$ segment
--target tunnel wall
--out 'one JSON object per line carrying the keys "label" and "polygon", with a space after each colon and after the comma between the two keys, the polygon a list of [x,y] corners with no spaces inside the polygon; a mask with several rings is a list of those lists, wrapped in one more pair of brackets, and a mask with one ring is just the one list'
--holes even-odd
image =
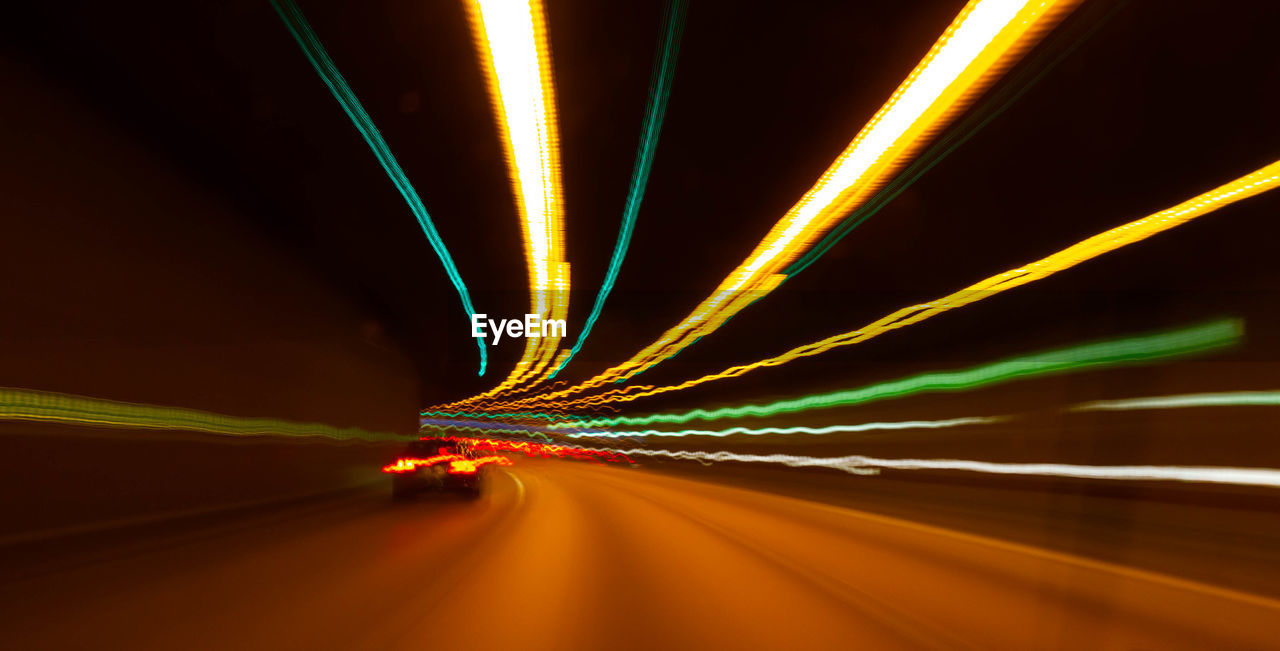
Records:
{"label": "tunnel wall", "polygon": [[[254,224],[257,216],[232,205],[63,91],[46,85],[20,66],[0,60],[0,86],[6,89],[0,113],[0,219],[0,386],[204,410],[233,416],[266,417],[407,434],[416,430],[417,376],[407,357],[385,336],[383,326],[299,258],[278,247]],[[354,460],[369,461],[371,447],[295,441],[231,445],[212,437],[184,437],[179,445],[153,433],[98,432],[7,423],[0,430],[0,471],[6,477],[0,515],[8,533],[26,526],[51,529],[191,508],[207,508],[331,487]],[[49,513],[34,514],[23,511],[23,485],[40,492]]]}

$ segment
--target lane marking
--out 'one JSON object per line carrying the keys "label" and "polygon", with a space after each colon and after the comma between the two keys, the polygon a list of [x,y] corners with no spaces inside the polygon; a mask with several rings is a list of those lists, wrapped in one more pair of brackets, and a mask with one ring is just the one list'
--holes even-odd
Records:
{"label": "lane marking", "polygon": [[515,475],[509,471],[503,470],[504,474],[514,481],[517,489],[517,493],[516,506],[519,507],[524,505],[526,489],[522,481]]}

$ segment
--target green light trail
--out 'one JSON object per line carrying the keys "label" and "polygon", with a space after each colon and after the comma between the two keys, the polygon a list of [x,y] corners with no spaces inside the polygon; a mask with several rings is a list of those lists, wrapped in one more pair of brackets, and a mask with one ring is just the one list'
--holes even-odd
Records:
{"label": "green light trail", "polygon": [[687,4],[686,0],[671,0],[665,15],[663,36],[649,91],[649,98],[638,151],[619,233],[606,275],[595,301],[593,308],[569,353],[548,379],[553,379],[581,349],[603,309],[604,304],[614,285],[629,245],[648,181],[672,86]]}
{"label": "green light trail", "polygon": [[[274,8],[312,65],[368,145],[386,173],[406,202],[439,258],[462,303],[468,323],[476,312],[467,289],[454,262],[423,203],[366,111],[330,57],[293,0],[271,0]],[[483,338],[474,338],[480,354],[479,375],[484,376],[487,365],[487,349]]]}
{"label": "green light trail", "polygon": [[633,417],[618,417],[548,424],[553,428],[640,425],[659,422],[678,423],[748,417],[763,417],[825,408],[849,406],[926,392],[967,390],[1017,379],[1181,356],[1232,346],[1243,337],[1243,322],[1238,319],[1225,319],[1178,330],[1086,344],[1012,358],[964,370],[927,373],[856,389],[809,396],[766,404]]}
{"label": "green light trail", "polygon": [[224,435],[243,436],[270,435],[296,437],[321,437],[342,440],[386,441],[407,440],[405,436],[382,432],[372,432],[358,428],[341,428],[325,424],[301,423],[269,418],[244,418],[184,408],[131,403],[33,390],[0,388],[0,421],[43,422],[76,426],[135,429],[174,430]]}

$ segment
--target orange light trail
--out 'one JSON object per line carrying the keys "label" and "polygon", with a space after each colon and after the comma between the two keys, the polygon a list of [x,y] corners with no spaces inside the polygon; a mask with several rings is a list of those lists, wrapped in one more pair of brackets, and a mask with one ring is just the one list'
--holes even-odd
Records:
{"label": "orange light trail", "polygon": [[[751,303],[776,289],[786,277],[781,271],[821,239],[846,214],[866,201],[943,128],[968,106],[1077,4],[1078,0],[971,0],[897,89],[819,179],[777,223],[755,249],[693,312],[632,358],[576,386],[540,397],[545,400],[572,395],[607,383],[626,380],[677,354],[680,350],[719,328],[725,321]],[[491,396],[492,392],[448,405],[459,406]]]}
{"label": "orange light trail", "polygon": [[[903,308],[861,328],[795,348],[780,355],[729,369],[678,384],[658,387],[648,386],[629,387],[575,400],[557,402],[558,407],[631,401],[643,397],[685,389],[711,381],[735,377],[763,367],[778,366],[802,357],[814,356],[835,348],[860,343],[884,333],[919,322],[941,313],[980,301],[1000,293],[1044,278],[1083,262],[1184,224],[1236,202],[1280,186],[1280,160],[1258,170],[1167,209],[1090,237],[1040,260],[1000,273],[939,299]],[[497,406],[503,408],[530,405],[534,399]],[[550,394],[540,399],[555,399],[557,394]]]}
{"label": "orange light trail", "polygon": [[[529,311],[544,320],[566,320],[570,283],[569,266],[564,257],[563,197],[554,89],[545,15],[541,0],[471,0],[468,4],[471,22],[500,130],[519,215],[522,222],[531,300]],[[489,396],[550,372],[560,360],[556,355],[561,335],[553,330],[548,337],[526,337],[523,355],[506,380],[482,396]]]}

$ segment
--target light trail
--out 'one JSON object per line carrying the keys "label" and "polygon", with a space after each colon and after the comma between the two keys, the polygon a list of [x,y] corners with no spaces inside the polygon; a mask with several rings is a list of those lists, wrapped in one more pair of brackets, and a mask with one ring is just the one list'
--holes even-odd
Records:
{"label": "light trail", "polygon": [[541,419],[545,420],[568,419],[586,419],[586,416],[540,412],[513,412],[503,413],[460,411],[425,410],[420,412],[420,417],[455,418],[515,419]]}
{"label": "light trail", "polygon": [[493,452],[518,452],[530,457],[551,458],[566,458],[596,462],[632,463],[630,459],[616,450],[591,448],[575,445],[566,445],[525,441],[513,441],[504,439],[447,436],[443,437],[424,437],[423,440],[440,440],[456,442],[470,450],[483,450]]}
{"label": "light trail", "polygon": [[341,428],[319,423],[300,423],[270,418],[245,418],[183,408],[124,402],[49,392],[19,389],[0,388],[0,421],[39,422],[86,427],[182,431],[235,436],[262,436],[321,437],[342,440],[388,441],[407,440],[404,436],[383,432],[373,432],[357,428]]}
{"label": "light trail", "polygon": [[622,454],[637,457],[661,457],[702,462],[732,462],[782,465],[790,467],[810,467],[829,468],[853,474],[874,474],[884,469],[961,471],[990,474],[1130,481],[1167,481],[1272,487],[1280,487],[1280,469],[1206,466],[1173,466],[1127,465],[1104,466],[1050,463],[1005,463],[952,459],[902,459],[880,458],[855,455],[836,457],[816,457],[778,454],[764,455],[737,454],[729,452],[677,451],[635,448],[616,451]]}
{"label": "light trail", "polygon": [[919,429],[937,429],[970,425],[989,424],[1005,421],[1008,417],[962,417],[950,419],[923,421],[874,422],[850,425],[839,425],[815,428],[805,426],[754,428],[737,427],[721,430],[691,430],[669,431],[648,430],[636,431],[589,431],[568,433],[564,435],[570,438],[621,438],[644,437],[684,437],[693,436],[726,437],[734,435],[789,435],[793,434],[820,435],[874,431],[893,431]]}
{"label": "light trail", "polygon": [[1118,0],[1111,3],[1104,14],[1082,25],[1078,19],[1075,26],[1066,26],[1056,31],[1037,49],[1038,53],[1021,62],[1018,70],[1003,81],[1000,87],[974,107],[941,138],[927,149],[872,198],[845,217],[816,244],[782,272],[790,279],[815,262],[859,225],[877,213],[931,169],[965,143],[1014,104],[1032,87],[1085,42],[1127,4],[1129,0]]}
{"label": "light trail", "polygon": [[[563,194],[561,180],[559,139],[549,46],[544,10],[541,0],[471,0],[467,6],[500,131],[519,215],[521,219],[530,290],[530,312],[544,320],[566,320],[570,287],[569,266],[564,256]],[[560,337],[553,329],[548,337],[527,337],[521,359],[503,382],[477,398],[493,395],[553,370]]]}
{"label": "light trail", "polygon": [[[380,133],[293,0],[272,0],[272,5],[313,67],[358,131],[410,209],[442,264],[462,303],[469,325],[472,314],[476,313],[467,288],[432,220],[420,198]],[[483,338],[475,338],[480,356],[478,375],[484,376],[487,366],[487,349]]]}
{"label": "light trail", "polygon": [[563,433],[534,426],[502,422],[489,422],[469,420],[425,419],[420,419],[420,432],[425,430],[434,429],[441,431],[447,431],[468,432],[482,434],[492,434],[496,432],[511,434],[518,434],[530,437],[539,437],[550,441],[550,433],[563,437]]}
{"label": "light trail", "polygon": [[803,357],[818,355],[834,348],[861,343],[880,335],[1047,277],[1086,261],[1184,224],[1241,200],[1269,191],[1280,185],[1280,160],[1260,169],[1172,207],[1093,236],[1037,261],[997,274],[947,296],[901,309],[858,329],[795,348],[780,355],[673,385],[629,387],[575,400],[557,400],[576,391],[568,390],[502,404],[500,408],[526,407],[545,401],[553,401],[561,408],[629,401],[644,397],[685,389],[712,381],[736,377],[761,368],[781,365]]}
{"label": "light trail", "polygon": [[[820,427],[797,426],[756,428],[736,427],[720,430],[704,430],[690,429],[674,431],[644,430],[635,431],[617,430],[591,430],[576,432],[564,431],[558,432],[569,438],[600,438],[677,437],[702,436],[713,437],[805,434],[810,435],[945,428],[972,425],[991,424],[1008,421],[1011,416],[989,416],[985,417],[963,417],[950,419],[878,422]],[[1187,408],[1251,406],[1280,406],[1280,391],[1234,391],[1094,401],[1069,407],[1066,411],[1118,411]],[[531,432],[527,426],[507,425],[488,429]],[[485,424],[477,423],[480,427],[467,428],[482,431]],[[449,423],[462,429],[461,424]]]}
{"label": "light trail", "polygon": [[761,405],[748,405],[710,410],[697,409],[681,413],[603,418],[548,424],[555,429],[623,425],[641,425],[660,422],[673,423],[770,416],[826,408],[850,406],[927,392],[967,390],[1012,380],[1121,364],[1151,361],[1219,349],[1237,344],[1243,334],[1243,324],[1240,320],[1228,319],[1171,331],[1092,343],[1027,355],[957,371],[927,373],[856,389],[813,395]]}
{"label": "light trail", "polygon": [[[737,427],[720,430],[702,430],[690,429],[675,431],[643,430],[638,431],[594,430],[560,433],[569,438],[685,437],[692,436],[725,437],[736,435],[789,435],[794,434],[819,435],[873,431],[889,431],[919,429],[933,429],[1004,422],[1010,420],[1010,416],[991,416],[987,417],[967,417],[922,421],[873,422],[850,425],[837,425],[817,428],[804,426],[755,428]],[[1280,391],[1234,391],[1094,401],[1071,406],[1066,411],[1117,411],[1217,407],[1258,406],[1280,406]],[[501,428],[511,431],[531,431],[526,427],[512,425]]]}
{"label": "light trail", "polygon": [[1096,401],[1085,403],[1071,407],[1070,411],[1113,411],[1232,406],[1280,406],[1280,391],[1237,391],[1191,394]]}
{"label": "light trail", "polygon": [[944,127],[976,98],[1076,4],[1076,0],[970,0],[922,60],[820,178],[776,224],[755,249],[691,314],[633,357],[580,384],[545,396],[545,400],[571,395],[612,382],[623,381],[667,359],[714,330],[747,305],[774,290],[786,277],[780,272],[815,243],[845,215],[868,199]]}
{"label": "light trail", "polygon": [[671,0],[664,18],[663,36],[649,91],[649,98],[641,134],[640,145],[634,167],[619,233],[605,278],[597,295],[592,309],[567,356],[557,365],[549,378],[554,378],[578,353],[592,330],[614,285],[631,239],[650,174],[675,72],[675,63],[679,48],[687,4],[686,0]]}

